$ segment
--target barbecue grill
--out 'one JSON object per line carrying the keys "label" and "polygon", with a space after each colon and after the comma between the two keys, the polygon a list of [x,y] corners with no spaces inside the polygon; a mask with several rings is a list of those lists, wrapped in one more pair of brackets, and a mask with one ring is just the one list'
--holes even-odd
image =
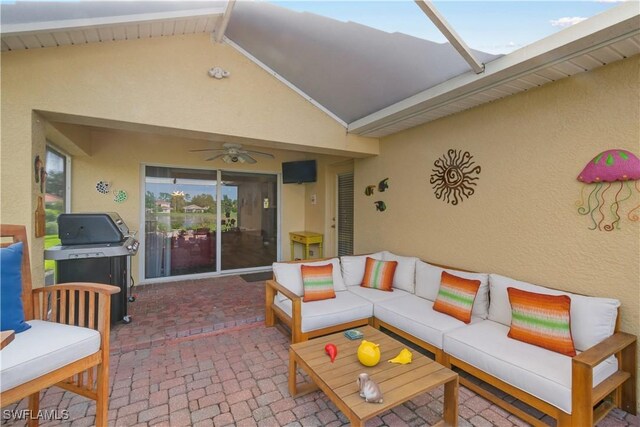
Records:
{"label": "barbecue grill", "polygon": [[139,247],[139,242],[131,232],[118,213],[71,213],[58,216],[58,234],[62,245],[52,247],[45,250],[45,259],[56,261],[56,283],[83,282],[90,282],[108,284],[120,287],[121,291],[111,296],[111,318],[112,322],[122,321],[126,323],[130,322],[131,318],[127,313],[128,294],[130,287],[130,266],[131,257],[136,255]]}

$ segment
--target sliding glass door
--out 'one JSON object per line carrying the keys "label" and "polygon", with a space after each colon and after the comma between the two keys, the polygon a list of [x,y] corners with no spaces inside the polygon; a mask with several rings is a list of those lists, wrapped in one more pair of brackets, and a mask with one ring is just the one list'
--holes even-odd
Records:
{"label": "sliding glass door", "polygon": [[145,253],[144,275],[146,279],[180,276],[268,266],[277,259],[277,203],[277,175],[190,169],[152,166],[145,166],[145,233],[144,237]]}
{"label": "sliding glass door", "polygon": [[217,265],[216,258],[217,200],[217,172],[209,170],[197,170],[147,166],[145,180],[145,278],[151,278],[215,272]]}
{"label": "sliding glass door", "polygon": [[222,190],[221,213],[221,270],[230,270],[265,266],[269,266],[277,260],[277,175],[234,172],[222,171],[221,176]]}

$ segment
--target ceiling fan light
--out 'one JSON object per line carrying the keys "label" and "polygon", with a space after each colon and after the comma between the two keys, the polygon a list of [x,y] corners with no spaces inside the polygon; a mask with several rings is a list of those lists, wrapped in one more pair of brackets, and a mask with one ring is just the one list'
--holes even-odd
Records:
{"label": "ceiling fan light", "polygon": [[233,161],[232,155],[226,154],[222,157],[222,160],[226,163],[232,163]]}
{"label": "ceiling fan light", "polygon": [[246,158],[245,160],[244,156],[239,156],[235,159],[237,159],[237,161],[241,163],[245,163],[246,162]]}

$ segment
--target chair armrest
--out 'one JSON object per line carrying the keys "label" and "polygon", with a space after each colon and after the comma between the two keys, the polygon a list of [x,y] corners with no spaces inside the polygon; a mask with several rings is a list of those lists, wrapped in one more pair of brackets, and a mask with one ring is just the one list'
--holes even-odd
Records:
{"label": "chair armrest", "polygon": [[83,291],[89,291],[109,295],[117,293],[121,290],[119,287],[110,285],[96,283],[82,282],[72,282],[68,283],[60,284],[33,289],[33,294],[48,291],[60,291],[64,290]]}
{"label": "chair armrest", "polygon": [[278,292],[279,292],[289,299],[293,301],[297,299],[299,300],[301,297],[297,295],[276,281],[274,280],[268,280],[267,282],[266,280],[266,285],[272,288]]}
{"label": "chair armrest", "polygon": [[291,300],[292,304],[291,322],[290,326],[292,335],[292,344],[301,341],[303,333],[301,329],[302,317],[302,298],[274,280],[268,280],[266,283],[267,290],[266,294],[267,302],[266,308],[267,306],[266,322],[267,326],[273,326],[273,316],[270,312],[276,292],[279,292],[287,298]]}
{"label": "chair armrest", "polygon": [[592,368],[594,367],[612,355],[618,353],[636,342],[637,338],[636,336],[623,332],[616,332],[615,334],[578,355],[573,358],[573,364],[582,364]]}

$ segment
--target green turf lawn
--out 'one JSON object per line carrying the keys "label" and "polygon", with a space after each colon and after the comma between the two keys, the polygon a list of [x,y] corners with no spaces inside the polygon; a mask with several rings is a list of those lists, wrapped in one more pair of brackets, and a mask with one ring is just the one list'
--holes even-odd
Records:
{"label": "green turf lawn", "polygon": [[[53,246],[60,245],[61,242],[57,234],[53,235],[46,235],[45,238],[44,245],[45,249],[46,249]],[[55,261],[53,260],[45,260],[45,270],[55,270]]]}

